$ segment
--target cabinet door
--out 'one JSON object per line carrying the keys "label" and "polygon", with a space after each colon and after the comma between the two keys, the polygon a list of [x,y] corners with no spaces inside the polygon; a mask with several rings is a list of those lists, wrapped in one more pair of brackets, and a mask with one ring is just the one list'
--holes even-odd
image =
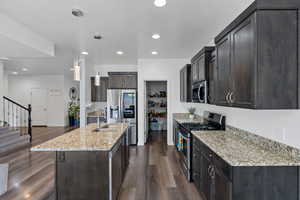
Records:
{"label": "cabinet door", "polygon": [[256,65],[255,58],[255,52],[256,48],[255,44],[255,15],[248,18],[234,30],[232,32],[232,39],[231,52],[232,50],[231,59],[231,75],[233,83],[233,87],[231,92],[229,98],[232,104],[239,107],[244,107],[248,108],[254,105],[254,81]]}
{"label": "cabinet door", "polygon": [[108,77],[101,77],[100,80],[100,88],[98,98],[100,102],[105,102],[107,101],[107,97],[108,81]]}
{"label": "cabinet door", "polygon": [[201,183],[201,155],[200,148],[196,143],[197,138],[193,139],[195,138],[192,139],[196,142],[193,143],[193,148],[192,165],[192,178],[195,185],[198,191],[200,191]]}
{"label": "cabinet door", "polygon": [[123,89],[123,82],[124,84],[123,76],[121,75],[110,75],[109,78],[109,89]]}
{"label": "cabinet door", "polygon": [[206,80],[206,76],[205,72],[206,74],[205,69],[206,65],[205,58],[205,54],[203,54],[198,60],[198,79],[199,81],[204,80]]}
{"label": "cabinet door", "polygon": [[232,182],[225,177],[223,173],[216,168],[214,168],[214,200],[231,200],[232,198]]}
{"label": "cabinet door", "polygon": [[201,177],[200,188],[201,194],[202,192],[206,199],[207,200],[212,200],[211,197],[212,193],[211,188],[211,178],[209,174],[209,169],[211,165],[211,163],[202,153],[201,155]]}
{"label": "cabinet door", "polygon": [[208,74],[209,72],[209,79],[208,84],[209,82],[208,90],[209,88],[208,95],[208,102],[209,104],[213,104],[215,103],[216,95],[216,88],[217,74],[216,57],[214,54],[211,59],[209,61]]}
{"label": "cabinet door", "polygon": [[91,101],[93,102],[97,102],[97,87],[95,85],[95,77],[91,77]]}
{"label": "cabinet door", "polygon": [[136,89],[137,87],[137,76],[135,75],[124,75],[123,78],[123,88],[126,89]]}
{"label": "cabinet door", "polygon": [[217,43],[216,47],[217,51],[217,83],[216,85],[217,89],[216,100],[216,104],[221,105],[229,105],[228,98],[227,98],[229,94],[231,86],[230,65],[230,55],[231,57],[230,50],[230,35],[227,36]]}
{"label": "cabinet door", "polygon": [[187,102],[187,88],[188,90],[187,85],[187,68],[186,66],[183,70],[183,101],[186,102]]}
{"label": "cabinet door", "polygon": [[183,69],[181,69],[180,72],[180,101],[183,102],[184,101],[183,98],[183,89],[184,91],[183,84],[184,86],[183,79]]}
{"label": "cabinet door", "polygon": [[198,69],[199,71],[198,63],[196,60],[193,64],[192,62],[192,83],[197,82],[199,80],[198,77],[199,72]]}
{"label": "cabinet door", "polygon": [[117,200],[119,191],[120,191],[121,186],[122,182],[122,146],[121,144],[117,144],[117,150],[113,153],[112,160],[112,170],[112,179],[111,177],[112,183],[112,200]]}

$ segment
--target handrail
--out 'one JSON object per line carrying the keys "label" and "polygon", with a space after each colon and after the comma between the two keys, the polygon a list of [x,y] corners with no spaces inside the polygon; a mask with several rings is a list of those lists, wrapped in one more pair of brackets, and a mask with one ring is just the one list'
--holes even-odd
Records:
{"label": "handrail", "polygon": [[[19,120],[19,125],[22,124],[25,117],[23,119],[23,115],[20,113],[21,111],[17,112],[19,111],[12,109],[14,105],[24,110],[24,112],[26,112],[28,113],[27,118],[27,126],[25,129],[26,133],[30,136],[30,142],[32,142],[32,123],[31,116],[32,108],[30,104],[28,104],[28,107],[26,107],[7,97],[3,96],[4,102],[3,100],[3,104],[4,120],[6,115],[6,112],[5,108],[6,108],[5,100],[9,103],[7,104],[8,108],[8,118],[12,120],[11,126],[17,128],[18,126],[16,121]],[[12,104],[11,109],[9,109],[11,104]],[[11,110],[11,115],[10,113]],[[26,125],[26,120],[25,123]],[[19,116],[20,115],[22,116]]]}
{"label": "handrail", "polygon": [[7,97],[3,96],[3,98],[16,105],[28,111],[29,111],[29,106],[27,109],[26,107],[22,105]]}

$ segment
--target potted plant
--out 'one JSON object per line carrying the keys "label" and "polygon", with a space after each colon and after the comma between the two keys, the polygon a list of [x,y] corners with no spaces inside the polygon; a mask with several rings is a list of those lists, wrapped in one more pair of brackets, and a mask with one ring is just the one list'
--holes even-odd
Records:
{"label": "potted plant", "polygon": [[190,119],[194,119],[195,118],[195,114],[196,108],[194,107],[190,107],[189,109],[188,107],[189,117]]}
{"label": "potted plant", "polygon": [[74,126],[79,124],[79,114],[80,106],[76,104],[73,102],[72,101],[69,105],[68,113],[69,117],[69,124],[70,126]]}

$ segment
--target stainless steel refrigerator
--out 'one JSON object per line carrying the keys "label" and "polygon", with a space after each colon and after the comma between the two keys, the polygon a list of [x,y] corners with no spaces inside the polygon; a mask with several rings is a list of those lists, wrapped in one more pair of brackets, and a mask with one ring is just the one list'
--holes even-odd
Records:
{"label": "stainless steel refrigerator", "polygon": [[130,135],[129,141],[128,142],[132,145],[136,145],[137,143],[137,127],[136,129],[137,123],[137,117],[136,112],[137,114],[136,90],[126,90],[110,89],[108,90],[107,91],[107,122],[110,123],[121,122],[125,122],[129,123]]}

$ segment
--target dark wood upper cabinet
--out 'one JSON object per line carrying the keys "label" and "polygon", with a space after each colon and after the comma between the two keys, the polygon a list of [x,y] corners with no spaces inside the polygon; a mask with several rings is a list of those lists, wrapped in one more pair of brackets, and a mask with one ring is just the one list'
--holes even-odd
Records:
{"label": "dark wood upper cabinet", "polygon": [[192,87],[191,86],[192,81],[191,80],[191,65],[187,64],[180,70],[180,101],[183,102],[191,102],[192,99],[191,98]]}
{"label": "dark wood upper cabinet", "polygon": [[228,98],[231,98],[232,104],[242,107],[251,107],[254,103],[254,85],[256,70],[255,72],[256,66],[256,57],[255,51],[256,47],[255,38],[255,15],[252,15],[239,25],[237,28],[232,31],[231,52],[231,71],[232,83],[231,92],[232,92]]}
{"label": "dark wood upper cabinet", "polygon": [[[299,99],[298,95],[299,85],[299,75],[298,71],[299,65],[299,45],[297,41],[299,40],[299,26],[297,10],[284,7],[280,7],[278,2],[272,6],[260,8],[259,5],[263,5],[262,0],[256,1],[236,19],[222,32],[215,39],[217,54],[217,64],[216,99],[215,103],[218,105],[256,109],[299,109]],[[292,1],[288,0],[287,3]]]}
{"label": "dark wood upper cabinet", "polygon": [[217,74],[217,70],[216,55],[216,51],[213,51],[211,57],[209,61],[209,69],[208,88],[208,103],[211,104],[215,104],[216,98],[216,94],[217,94],[216,90]]}
{"label": "dark wood upper cabinet", "polygon": [[191,60],[191,66],[192,64],[191,71],[192,83],[195,83],[199,81],[206,80],[208,79],[208,68],[209,62],[211,55],[212,51],[214,51],[215,47],[205,47],[197,53]]}
{"label": "dark wood upper cabinet", "polygon": [[91,102],[105,102],[107,101],[107,97],[108,81],[108,77],[100,77],[100,86],[96,86],[95,83],[95,77],[91,77]]}
{"label": "dark wood upper cabinet", "polygon": [[108,73],[109,77],[109,81],[108,88],[111,89],[137,89],[137,73],[135,72],[110,72]]}
{"label": "dark wood upper cabinet", "polygon": [[230,90],[231,86],[230,84],[231,80],[230,63],[231,50],[230,52],[231,44],[231,39],[229,35],[221,40],[216,44],[217,58],[217,72],[216,91],[217,91],[215,103],[219,105],[227,105],[228,103],[228,97]]}

